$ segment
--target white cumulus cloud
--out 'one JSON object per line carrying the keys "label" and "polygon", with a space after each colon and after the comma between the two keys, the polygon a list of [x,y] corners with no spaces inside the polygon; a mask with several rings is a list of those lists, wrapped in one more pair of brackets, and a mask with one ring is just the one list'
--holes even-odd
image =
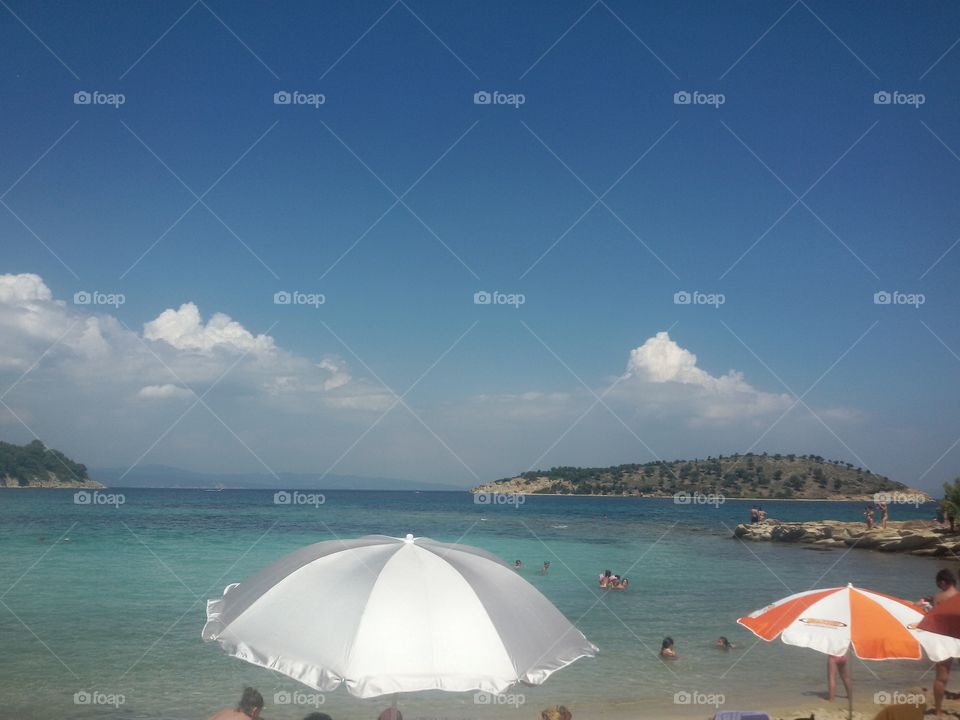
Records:
{"label": "white cumulus cloud", "polygon": [[52,293],[39,275],[29,273],[21,274],[0,274],[0,303],[11,304],[19,304],[37,300],[48,301],[52,299]]}
{"label": "white cumulus cloud", "polygon": [[670,338],[668,332],[660,331],[630,352],[625,376],[626,386],[640,391],[638,402],[649,400],[654,404],[660,405],[672,399],[671,407],[686,408],[692,419],[707,420],[732,420],[744,417],[754,417],[785,410],[794,402],[789,395],[765,392],[757,389],[747,382],[741,372],[733,370],[717,377],[697,366],[697,356]]}
{"label": "white cumulus cloud", "polygon": [[275,349],[274,341],[269,335],[254,335],[239,323],[222,313],[215,313],[205,325],[198,308],[192,301],[181,305],[178,310],[168,309],[164,311],[155,319],[144,325],[144,338],[155,341],[163,341],[180,350],[190,350],[209,352],[219,347],[257,354],[266,353]]}

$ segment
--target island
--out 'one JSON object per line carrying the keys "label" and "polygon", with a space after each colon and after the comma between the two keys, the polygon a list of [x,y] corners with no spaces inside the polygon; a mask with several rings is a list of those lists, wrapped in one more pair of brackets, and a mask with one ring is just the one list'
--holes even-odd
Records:
{"label": "island", "polygon": [[929,501],[927,494],[852,464],[812,455],[746,453],[689,460],[658,461],[641,464],[626,464],[602,468],[563,467],[525,472],[511,478],[505,478],[473,488],[474,493],[671,497],[679,493],[721,494],[724,498],[873,501],[878,493],[903,493]]}
{"label": "island", "polygon": [[0,488],[45,488],[96,489],[106,487],[89,477],[86,466],[72,460],[59,451],[45,446],[41,440],[35,440],[23,446],[0,441]]}

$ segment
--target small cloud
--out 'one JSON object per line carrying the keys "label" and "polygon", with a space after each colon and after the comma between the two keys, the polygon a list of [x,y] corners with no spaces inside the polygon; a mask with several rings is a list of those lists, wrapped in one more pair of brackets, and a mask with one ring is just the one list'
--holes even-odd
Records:
{"label": "small cloud", "polygon": [[217,348],[225,348],[237,351],[258,354],[272,352],[275,348],[274,339],[266,335],[254,335],[239,323],[222,313],[215,313],[205,325],[198,309],[194,302],[183,303],[178,310],[168,309],[164,311],[155,319],[144,325],[144,338],[155,341],[163,341],[177,349],[210,352]]}
{"label": "small cloud", "polygon": [[318,363],[318,367],[329,372],[330,376],[323,382],[323,389],[329,391],[344,386],[350,382],[351,376],[343,363],[339,363],[331,358],[327,358]]}
{"label": "small cloud", "polygon": [[177,398],[186,398],[193,397],[194,393],[189,389],[172,384],[165,384],[163,385],[151,385],[142,387],[137,393],[137,397],[144,399],[157,400]]}

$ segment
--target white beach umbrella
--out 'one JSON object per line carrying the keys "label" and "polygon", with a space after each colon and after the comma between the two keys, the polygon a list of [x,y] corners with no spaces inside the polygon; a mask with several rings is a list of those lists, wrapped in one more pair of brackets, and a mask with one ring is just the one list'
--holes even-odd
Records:
{"label": "white beach umbrella", "polygon": [[291,553],[241,583],[228,586],[221,598],[209,600],[202,639],[218,641],[228,654],[287,675],[315,689],[330,692],[343,682],[352,695],[365,698],[394,693],[427,690],[502,692],[515,683],[539,684],[564,666],[598,651],[544,596],[504,562],[482,549],[407,535],[405,539],[373,535],[352,540],[320,542]]}

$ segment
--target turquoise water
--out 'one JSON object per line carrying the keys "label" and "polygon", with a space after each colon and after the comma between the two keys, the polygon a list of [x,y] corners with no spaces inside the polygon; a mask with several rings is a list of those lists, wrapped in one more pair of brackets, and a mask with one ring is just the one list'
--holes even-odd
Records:
{"label": "turquoise water", "polygon": [[[748,517],[750,501],[729,501],[719,507],[675,504],[668,500],[616,498],[530,497],[520,507],[476,505],[468,493],[436,493],[329,491],[319,507],[274,505],[272,491],[113,490],[124,494],[123,505],[74,505],[72,492],[46,489],[0,492],[0,699],[0,716],[22,718],[206,718],[215,708],[234,703],[244,683],[258,687],[267,700],[266,718],[302,718],[312,707],[276,704],[273,694],[296,691],[299,686],[281,676],[223,655],[218,646],[200,641],[207,599],[299,546],[328,539],[378,533],[401,536],[407,533],[480,546],[509,561],[522,559],[524,576],[556,604],[601,650],[597,658],[579,661],[536,688],[520,688],[524,705],[478,706],[471,695],[427,693],[400,699],[407,718],[446,720],[493,717],[536,717],[538,707],[562,701],[581,719],[601,708],[634,717],[710,717],[714,709],[673,704],[675,692],[723,695],[727,708],[796,702],[822,690],[824,661],[817,653],[773,643],[758,643],[734,619],[789,593],[850,582],[911,599],[933,592],[932,578],[942,562],[856,550],[821,552],[771,544],[744,544],[730,539],[730,530]],[[897,662],[854,666],[859,693],[917,685],[928,664]],[[766,502],[770,518],[862,520],[862,506],[851,503]],[[297,696],[339,719],[375,717],[385,700],[357,701],[342,689],[322,696]],[[600,594],[595,578],[605,567],[629,575],[630,590]],[[668,666],[655,657],[661,638],[670,634],[682,658]],[[932,518],[933,507],[895,506],[891,519]],[[739,646],[729,654],[710,647],[720,634]],[[74,694],[83,691],[98,693],[99,704],[75,704]],[[537,573],[544,559],[552,563],[548,576]]]}

